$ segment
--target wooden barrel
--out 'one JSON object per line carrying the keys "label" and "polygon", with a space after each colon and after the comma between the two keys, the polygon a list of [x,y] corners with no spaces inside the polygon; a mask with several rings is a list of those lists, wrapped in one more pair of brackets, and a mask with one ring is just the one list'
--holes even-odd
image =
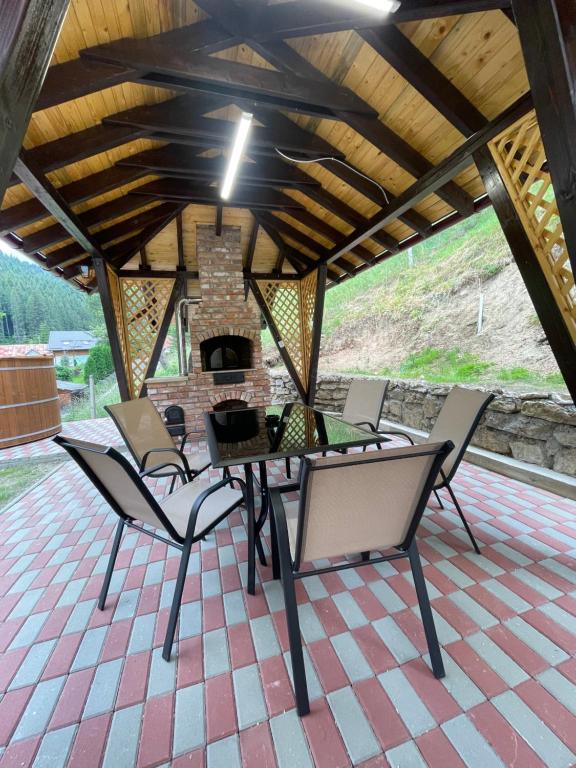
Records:
{"label": "wooden barrel", "polygon": [[60,404],[57,390],[54,360],[51,356],[17,356],[0,358],[0,449],[28,443],[46,438],[58,433],[61,429]]}

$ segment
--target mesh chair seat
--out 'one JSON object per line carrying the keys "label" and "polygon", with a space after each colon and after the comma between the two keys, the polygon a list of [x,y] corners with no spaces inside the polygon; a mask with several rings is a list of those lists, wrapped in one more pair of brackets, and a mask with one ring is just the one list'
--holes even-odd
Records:
{"label": "mesh chair seat", "polygon": [[[196,480],[181,487],[160,502],[160,506],[180,536],[185,537],[189,519],[194,502],[202,493],[210,488],[210,483]],[[242,503],[243,496],[241,491],[230,487],[223,487],[208,497],[200,508],[196,521],[194,532],[195,539],[201,537],[205,531],[212,527],[216,521],[224,515],[229,508]]]}

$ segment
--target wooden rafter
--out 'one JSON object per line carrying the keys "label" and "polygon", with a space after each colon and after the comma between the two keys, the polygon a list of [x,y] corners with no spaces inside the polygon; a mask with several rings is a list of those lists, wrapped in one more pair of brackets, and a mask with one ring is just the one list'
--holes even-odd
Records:
{"label": "wooden rafter", "polygon": [[243,99],[262,105],[330,118],[337,113],[350,111],[375,116],[376,112],[350,90],[332,83],[323,82],[289,73],[283,73],[191,52],[186,40],[180,46],[151,38],[146,40],[126,39],[82,51],[81,56],[127,67],[146,73],[146,81],[151,82],[150,72],[154,74],[154,83],[204,92],[235,99]]}
{"label": "wooden rafter", "polygon": [[[178,200],[218,206],[221,199],[218,189],[201,184],[177,179],[161,179],[135,188],[128,194],[138,197],[145,196],[153,199]],[[256,187],[247,187],[247,188],[235,190],[232,198],[226,201],[227,207],[258,208],[266,210],[299,210],[303,208],[302,204],[281,192],[271,189],[263,191]]]}
{"label": "wooden rafter", "polygon": [[368,227],[356,230],[332,250],[328,259],[329,263],[336,260],[355,246],[370,237],[405,211],[435,192],[449,179],[459,174],[473,163],[473,154],[480,148],[531,109],[532,101],[530,93],[518,100],[500,116],[491,122],[483,129],[472,136],[443,161],[432,169],[404,192],[392,203],[380,213],[372,217]]}
{"label": "wooden rafter", "polygon": [[[209,147],[229,147],[235,133],[235,123],[217,118],[206,118],[199,114],[197,105],[187,96],[150,106],[145,105],[106,117],[103,122],[107,125],[148,132],[152,136],[162,135],[166,141],[179,141],[186,138],[208,142]],[[275,147],[291,152],[295,152],[314,157],[321,156],[326,150],[326,145],[321,138],[304,130],[289,121],[291,125],[280,130],[258,127],[252,127],[250,141],[251,153],[261,149],[274,153]],[[205,99],[217,97],[202,96]],[[338,153],[338,157],[343,157],[342,153]],[[203,109],[204,113],[211,110]]]}
{"label": "wooden rafter", "polygon": [[434,65],[396,26],[388,25],[360,31],[361,37],[400,74],[452,124],[465,136],[469,136],[484,126],[488,120],[482,114]]}
{"label": "wooden rafter", "polygon": [[40,91],[68,5],[68,0],[13,0],[2,4],[0,31],[0,201],[1,204],[23,141],[34,105]]}
{"label": "wooden rafter", "polygon": [[101,255],[100,248],[96,240],[88,231],[79,217],[71,209],[61,197],[58,192],[45,176],[28,158],[25,152],[16,160],[15,171],[21,180],[59,223],[69,236],[73,237],[84,250],[91,255]]}

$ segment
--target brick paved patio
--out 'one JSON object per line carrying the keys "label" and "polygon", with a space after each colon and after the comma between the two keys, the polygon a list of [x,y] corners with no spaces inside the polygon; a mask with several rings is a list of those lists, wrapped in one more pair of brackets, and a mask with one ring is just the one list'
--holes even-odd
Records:
{"label": "brick paved patio", "polygon": [[0,515],[0,697],[0,766],[129,767],[134,766],[299,768],[359,765],[369,768],[388,766],[567,768],[576,763],[576,504],[466,464],[453,483],[482,545],[482,556],[475,556],[454,512],[431,506],[421,526],[419,540],[446,665],[447,678],[436,682],[425,663],[425,643],[412,586],[403,561],[308,579],[297,585],[313,713],[300,722],[295,713],[287,661],[287,640],[280,587],[263,568],[255,598],[244,593],[246,534],[241,513],[235,513],[194,554],[185,591],[175,660],[167,665],[160,656],[179,553],[134,532],[125,537],[105,612],[95,608],[115,521],[107,506],[72,463],[68,463]]}

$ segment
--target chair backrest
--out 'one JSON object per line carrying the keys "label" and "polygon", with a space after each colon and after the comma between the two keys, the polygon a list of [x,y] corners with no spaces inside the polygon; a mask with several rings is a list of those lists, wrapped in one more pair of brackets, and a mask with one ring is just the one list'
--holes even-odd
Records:
{"label": "chair backrest", "polygon": [[494,394],[472,389],[454,387],[448,395],[431,432],[428,439],[428,443],[435,443],[450,439],[454,445],[454,449],[445,460],[442,471],[448,481],[453,477],[456,471],[480,420],[489,403],[495,398]]}
{"label": "chair backrest", "polygon": [[[106,406],[106,411],[110,414],[132,455],[139,465],[147,451],[160,448],[174,449],[174,442],[161,416],[150,399],[145,397],[112,405]],[[154,463],[175,460],[158,453],[153,459]]]}
{"label": "chair backrest", "polygon": [[349,553],[380,550],[396,547],[405,549],[410,545],[423,513],[441,464],[452,447],[451,442],[436,444],[429,444],[338,456],[303,460],[301,491],[296,539],[295,567],[299,568],[301,562],[339,556]]}
{"label": "chair backrest", "polygon": [[354,424],[363,424],[368,423],[378,429],[380,419],[388,387],[390,381],[379,379],[353,379],[348,391],[342,415],[344,421]]}
{"label": "chair backrest", "polygon": [[53,440],[67,451],[82,469],[118,515],[124,520],[138,520],[156,527],[162,528],[178,541],[182,540],[145,484],[126,458],[113,448],[58,435]]}

